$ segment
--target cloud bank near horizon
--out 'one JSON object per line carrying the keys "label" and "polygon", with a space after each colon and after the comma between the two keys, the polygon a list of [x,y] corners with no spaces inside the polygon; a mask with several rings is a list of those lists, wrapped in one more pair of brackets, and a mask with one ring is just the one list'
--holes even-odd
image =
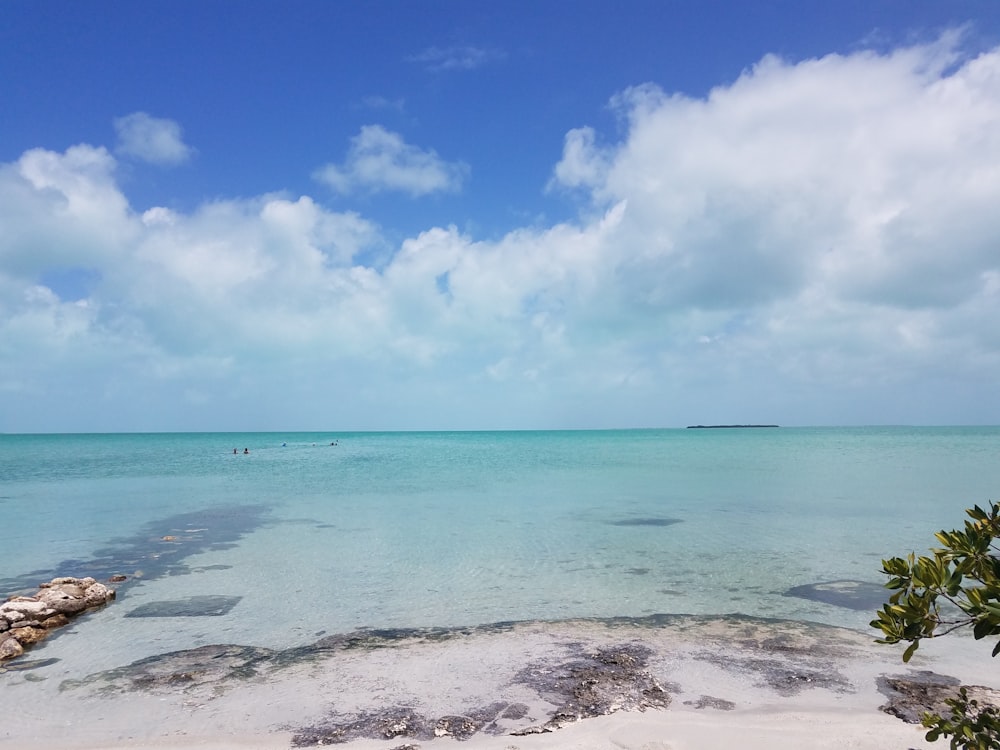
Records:
{"label": "cloud bank near horizon", "polygon": [[[652,84],[636,85],[610,100],[623,126],[617,141],[583,124],[568,133],[546,189],[580,202],[575,222],[513,228],[499,240],[479,240],[453,226],[431,227],[390,247],[383,229],[355,211],[333,211],[316,197],[275,194],[206,203],[189,212],[131,206],[109,149],[83,143],[60,153],[39,147],[0,169],[0,393],[12,406],[5,429],[204,429],[341,425],[361,427],[517,427],[642,426],[700,421],[860,422],[869,421],[1000,421],[992,393],[1000,358],[1000,49],[962,58],[957,35],[947,34],[933,44],[791,62],[769,56],[701,99],[669,93]],[[459,188],[468,169],[375,124],[354,138],[344,164],[320,166],[315,176],[338,192],[400,190],[414,197]],[[191,154],[167,120],[122,119],[116,123],[125,154],[176,164]],[[33,423],[41,404],[55,405],[49,423]]]}

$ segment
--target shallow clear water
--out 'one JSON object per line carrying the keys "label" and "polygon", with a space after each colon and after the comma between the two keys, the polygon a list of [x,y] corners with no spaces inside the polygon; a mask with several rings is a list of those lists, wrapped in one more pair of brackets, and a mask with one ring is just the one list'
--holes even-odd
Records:
{"label": "shallow clear water", "polygon": [[[74,624],[75,637],[53,639],[44,653],[98,669],[174,648],[222,642],[284,647],[353,628],[464,625],[511,620],[598,616],[638,616],[651,613],[742,614],[809,620],[864,629],[873,612],[785,595],[794,586],[843,579],[881,583],[880,558],[931,547],[934,531],[962,524],[964,508],[997,497],[1000,486],[1000,428],[904,428],[900,427],[544,432],[82,435],[0,436],[0,584],[8,593],[56,575],[127,573],[118,602]],[[194,595],[241,597],[229,614],[208,617],[125,617],[137,606]]]}

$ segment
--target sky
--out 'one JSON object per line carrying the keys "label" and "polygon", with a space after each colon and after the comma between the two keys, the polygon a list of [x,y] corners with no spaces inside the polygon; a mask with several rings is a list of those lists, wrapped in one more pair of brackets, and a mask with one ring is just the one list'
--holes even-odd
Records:
{"label": "sky", "polygon": [[1000,4],[993,0],[693,1],[598,0],[122,1],[0,0],[0,433],[64,432],[634,428],[757,423],[789,425],[1000,425]]}

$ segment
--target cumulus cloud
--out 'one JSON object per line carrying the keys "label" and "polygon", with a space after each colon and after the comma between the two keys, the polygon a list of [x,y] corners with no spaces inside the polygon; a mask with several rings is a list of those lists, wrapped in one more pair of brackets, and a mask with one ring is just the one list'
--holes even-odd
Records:
{"label": "cumulus cloud", "polygon": [[573,131],[567,138],[563,159],[554,170],[553,184],[572,188],[587,187],[596,206],[628,201],[623,267],[631,270],[639,297],[657,305],[695,305],[711,308],[767,303],[807,291],[852,302],[907,307],[952,306],[983,289],[982,273],[996,256],[997,223],[986,207],[1000,187],[994,161],[1000,147],[994,128],[1000,119],[997,53],[969,60],[947,76],[941,73],[953,60],[953,51],[933,44],[882,56],[866,53],[790,63],[767,57],[731,85],[714,90],[705,100],[630,90],[614,101],[629,123],[628,137],[609,151],[596,149],[589,131]]}
{"label": "cumulus cloud", "polygon": [[554,169],[554,174],[548,185],[549,191],[559,187],[568,188],[583,188],[592,189],[598,187],[605,179],[608,166],[608,155],[596,145],[596,135],[594,130],[588,126],[571,130],[565,137],[563,156]]}
{"label": "cumulus cloud", "polygon": [[317,170],[314,177],[339,193],[348,194],[358,189],[377,192],[390,190],[404,192],[416,197],[440,191],[451,192],[459,190],[469,171],[468,166],[460,162],[448,162],[440,158],[435,151],[422,149],[406,143],[401,135],[377,125],[363,126],[358,135],[353,138],[345,163],[341,165],[329,164]]}
{"label": "cumulus cloud", "polygon": [[193,149],[185,144],[182,139],[182,131],[178,123],[173,120],[153,117],[144,112],[136,112],[114,120],[114,124],[118,139],[117,154],[164,166],[175,165],[187,161],[194,153]]}
{"label": "cumulus cloud", "polygon": [[[679,96],[647,84],[621,92],[611,100],[624,128],[611,138],[582,124],[568,134],[549,187],[574,191],[586,201],[578,219],[561,224],[516,229],[487,242],[450,227],[432,227],[388,249],[377,227],[355,213],[331,211],[309,196],[268,195],[207,203],[189,212],[161,208],[135,213],[115,179],[115,159],[103,148],[79,145],[63,153],[35,150],[0,168],[0,350],[0,388],[28,408],[89,386],[110,402],[177,404],[198,393],[196,414],[237,420],[240,413],[296,415],[300,422],[396,427],[568,426],[674,424],[695,421],[866,422],[902,417],[914,421],[996,421],[995,381],[1000,375],[1000,162],[1000,49],[964,59],[950,40],[879,54],[866,51],[797,62],[768,57],[702,98]],[[362,129],[343,165],[326,167],[320,177],[336,189],[398,189],[417,195],[458,185],[454,167],[376,125]],[[84,299],[64,298],[43,279],[58,268],[86,268],[94,281]],[[373,247],[384,260],[377,267],[364,261]]]}

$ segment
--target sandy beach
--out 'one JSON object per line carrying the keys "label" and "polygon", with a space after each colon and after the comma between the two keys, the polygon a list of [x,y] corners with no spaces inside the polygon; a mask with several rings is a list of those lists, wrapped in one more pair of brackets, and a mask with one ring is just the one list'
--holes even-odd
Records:
{"label": "sandy beach", "polygon": [[[131,748],[242,750],[336,745],[353,750],[453,747],[457,741],[470,750],[534,750],[620,748],[627,750],[698,750],[710,748],[927,748],[921,728],[880,710],[892,696],[885,677],[921,678],[930,673],[967,684],[989,685],[992,663],[981,645],[962,637],[939,640],[922,648],[908,666],[899,661],[899,649],[874,644],[870,634],[804,622],[731,617],[656,616],[646,618],[507,623],[472,628],[368,631],[325,637],[310,646],[281,650],[234,646],[211,646],[154,657],[124,667],[54,684],[31,661],[10,664],[2,675],[6,714],[0,741],[4,747]],[[45,650],[29,655],[39,664]]]}

